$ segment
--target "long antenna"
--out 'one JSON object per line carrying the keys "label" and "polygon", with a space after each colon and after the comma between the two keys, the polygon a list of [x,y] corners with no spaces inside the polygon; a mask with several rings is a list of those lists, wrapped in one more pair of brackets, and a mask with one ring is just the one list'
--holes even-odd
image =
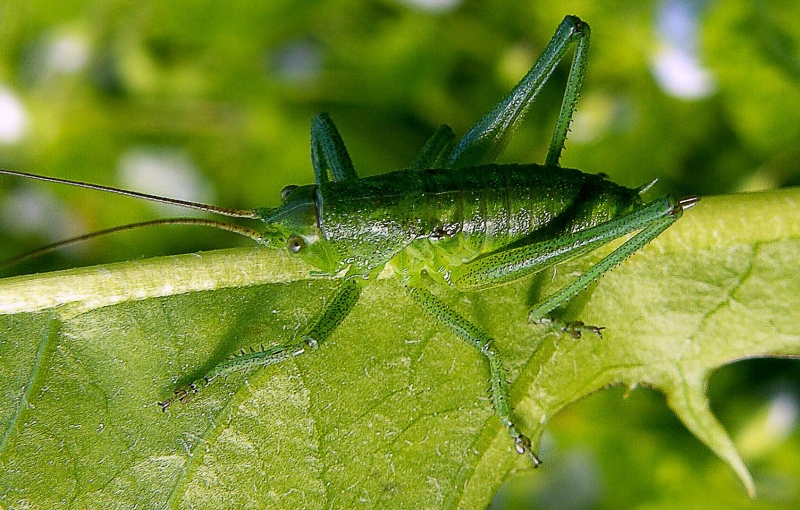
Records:
{"label": "long antenna", "polygon": [[256,230],[236,225],[229,224],[217,221],[197,218],[170,218],[133,223],[114,227],[74,237],[43,246],[2,261],[0,261],[0,267],[4,267],[51,252],[62,247],[104,235],[142,227],[158,225],[189,225],[211,227],[235,233],[249,238],[258,243],[263,243],[263,236]]}
{"label": "long antenna", "polygon": [[0,174],[26,178],[48,182],[62,184],[95,190],[108,192],[130,197],[187,208],[199,210],[232,217],[256,219],[260,218],[256,210],[240,210],[221,207],[213,205],[181,200],[132,191],[111,187],[64,179],[43,176],[29,173],[0,169]]}

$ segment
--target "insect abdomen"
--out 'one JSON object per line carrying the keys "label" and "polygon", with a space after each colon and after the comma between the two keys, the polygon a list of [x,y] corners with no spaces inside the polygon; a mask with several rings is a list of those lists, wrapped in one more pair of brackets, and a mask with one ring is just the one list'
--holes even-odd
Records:
{"label": "insect abdomen", "polygon": [[627,212],[641,202],[636,191],[615,184],[600,177],[575,170],[535,165],[490,165],[451,171],[434,171],[438,173],[450,173],[452,190],[426,191],[424,202],[428,210],[424,216],[430,223],[428,240],[435,246],[464,261],[532,237],[543,238],[555,233],[567,233],[582,230]]}
{"label": "insect abdomen", "polygon": [[584,229],[630,210],[639,200],[635,191],[612,183],[597,176],[562,168],[512,164],[508,165],[486,165],[453,170],[433,169],[414,172],[407,170],[349,181],[324,183],[318,188],[321,197],[319,209],[320,228],[327,240],[339,253],[343,262],[368,270],[378,268],[413,243],[424,253],[436,250],[446,254],[455,265],[529,237],[571,232]]}

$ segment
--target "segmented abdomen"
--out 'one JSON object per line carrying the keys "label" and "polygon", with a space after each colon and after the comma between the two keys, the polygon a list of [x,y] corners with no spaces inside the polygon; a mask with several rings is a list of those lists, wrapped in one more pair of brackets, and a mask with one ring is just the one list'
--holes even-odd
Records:
{"label": "segmented abdomen", "polygon": [[319,220],[322,233],[345,262],[367,270],[378,268],[406,248],[412,249],[419,256],[426,257],[435,252],[448,258],[448,264],[457,264],[516,242],[527,242],[584,229],[631,210],[640,201],[636,191],[617,185],[598,176],[564,168],[514,164],[510,165],[487,165],[453,170],[439,169],[395,172],[356,180],[320,184]]}
{"label": "segmented abdomen", "polygon": [[640,201],[637,192],[610,182],[598,176],[580,172],[576,170],[534,165],[493,165],[453,171],[442,179],[439,173],[451,171],[429,171],[429,177],[421,177],[427,189],[420,204],[420,215],[428,221],[429,240],[455,256],[467,260],[525,239],[526,242],[582,230],[628,211]]}

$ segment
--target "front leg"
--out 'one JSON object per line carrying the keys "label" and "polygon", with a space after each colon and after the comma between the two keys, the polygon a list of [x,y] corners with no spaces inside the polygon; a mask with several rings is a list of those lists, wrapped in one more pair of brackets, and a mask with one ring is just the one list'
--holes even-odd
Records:
{"label": "front leg", "polygon": [[407,292],[427,314],[437,321],[443,324],[455,334],[479,351],[489,361],[491,393],[495,411],[502,424],[507,427],[515,445],[515,450],[519,453],[528,455],[536,468],[540,465],[541,461],[531,449],[531,442],[529,438],[520,432],[512,420],[511,411],[508,401],[508,384],[505,377],[505,372],[500,355],[496,349],[492,337],[474,325],[450,308],[426,289],[416,286],[408,286]]}
{"label": "front leg", "polygon": [[215,379],[236,372],[279,363],[317,349],[329,337],[348,315],[359,299],[363,279],[356,277],[344,279],[333,299],[325,308],[312,327],[296,342],[266,349],[262,344],[243,349],[230,358],[220,363],[202,377],[189,384],[177,387],[173,396],[159,403],[164,411],[176,400],[184,404],[190,401],[194,395],[207,386]]}

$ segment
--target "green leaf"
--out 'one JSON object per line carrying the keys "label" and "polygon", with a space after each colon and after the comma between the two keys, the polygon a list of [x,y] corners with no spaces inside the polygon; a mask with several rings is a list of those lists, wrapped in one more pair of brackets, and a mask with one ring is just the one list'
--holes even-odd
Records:
{"label": "green leaf", "polygon": [[[239,249],[114,264],[0,281],[0,392],[0,504],[10,507],[72,508],[126,506],[185,508],[266,507],[479,508],[485,506],[510,472],[525,465],[491,409],[485,361],[470,347],[426,319],[391,278],[368,285],[353,313],[318,351],[275,366],[217,381],[184,406],[176,405],[163,414],[157,404],[179,383],[189,382],[238,349],[253,344],[289,343],[334,292],[336,281],[306,277],[308,268],[280,253],[261,249]],[[661,237],[605,277],[570,309],[588,323],[606,326],[602,339],[592,336],[576,340],[527,323],[527,308],[544,286],[537,277],[475,294],[442,293],[447,302],[495,335],[513,384],[512,401],[523,430],[538,438],[552,416],[570,403],[611,385],[654,387],[665,394],[670,407],[691,431],[729,464],[752,494],[753,482],[727,434],[709,410],[704,387],[711,371],[735,360],[757,356],[800,356],[800,282],[795,274],[800,254],[800,188],[767,193],[706,198]],[[553,284],[559,286],[602,256],[600,250],[575,263],[559,267]]]}

